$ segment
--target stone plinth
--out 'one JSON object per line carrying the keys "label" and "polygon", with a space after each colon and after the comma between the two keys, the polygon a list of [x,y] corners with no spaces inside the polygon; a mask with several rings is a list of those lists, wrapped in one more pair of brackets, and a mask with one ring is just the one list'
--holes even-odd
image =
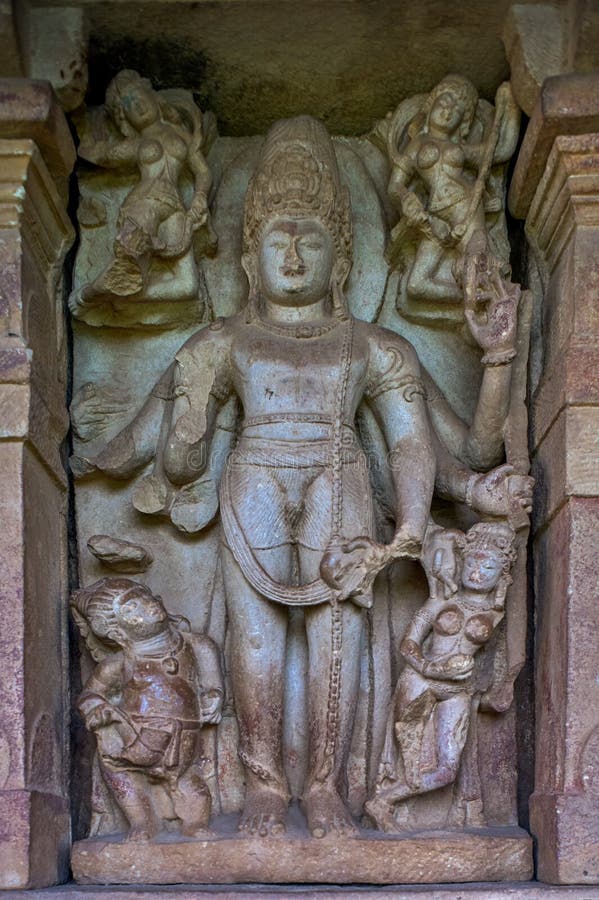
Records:
{"label": "stone plinth", "polygon": [[[0,811],[0,888],[39,887],[65,879],[70,827],[68,792],[68,708],[67,701],[66,534],[67,482],[59,451],[68,426],[65,408],[66,380],[66,350],[59,280],[63,258],[74,236],[64,205],[66,172],[75,158],[67,126],[48,86],[14,79],[0,81],[3,103],[0,115],[0,472],[0,507],[3,526],[0,535]],[[62,197],[54,179],[60,182]]]}
{"label": "stone plinth", "polygon": [[73,846],[72,866],[75,879],[82,884],[138,884],[146,882],[216,884],[252,882],[297,883],[341,883],[378,884],[436,882],[527,880],[532,877],[532,844],[529,834],[518,828],[488,828],[463,832],[423,832],[396,836],[364,831],[359,837],[312,839],[299,821],[299,812],[292,810],[288,835],[269,839],[236,835],[234,815],[215,822],[216,828],[228,828],[228,834],[204,841],[183,840],[172,837],[149,844],[119,842],[111,838],[80,841]]}

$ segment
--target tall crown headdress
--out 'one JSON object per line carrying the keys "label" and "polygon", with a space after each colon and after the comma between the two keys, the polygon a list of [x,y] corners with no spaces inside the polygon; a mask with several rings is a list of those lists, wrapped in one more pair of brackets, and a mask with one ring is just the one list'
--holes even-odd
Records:
{"label": "tall crown headdress", "polygon": [[314,118],[305,115],[275,123],[266,136],[256,171],[250,181],[246,195],[243,234],[244,253],[255,253],[264,227],[273,217],[296,218],[314,217],[323,223],[332,236],[338,258],[351,264],[352,252],[352,232],[350,199],[348,189],[342,184],[332,142],[325,126]]}

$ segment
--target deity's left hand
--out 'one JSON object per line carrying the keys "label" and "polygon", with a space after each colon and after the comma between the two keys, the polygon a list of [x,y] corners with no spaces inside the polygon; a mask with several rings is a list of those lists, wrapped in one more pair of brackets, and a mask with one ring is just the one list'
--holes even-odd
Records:
{"label": "deity's left hand", "polygon": [[532,477],[515,473],[512,466],[504,464],[488,472],[472,476],[471,497],[471,505],[477,512],[487,515],[507,517],[514,515],[521,516],[522,512],[529,514],[532,507],[532,497],[534,482]]}
{"label": "deity's left hand", "polygon": [[464,315],[473,338],[488,358],[499,354],[506,354],[506,362],[515,354],[518,318],[517,313],[521,292],[519,285],[510,283],[501,277],[497,261],[486,251],[471,254],[466,261],[464,269]]}

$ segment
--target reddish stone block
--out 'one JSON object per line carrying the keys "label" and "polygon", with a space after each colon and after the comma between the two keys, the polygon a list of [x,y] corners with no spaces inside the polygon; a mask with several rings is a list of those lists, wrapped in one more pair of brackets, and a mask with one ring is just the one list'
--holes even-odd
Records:
{"label": "reddish stone block", "polygon": [[67,861],[69,813],[67,801],[42,793],[23,791],[0,792],[0,889],[21,888],[36,888],[66,880],[68,873]]}
{"label": "reddish stone block", "polygon": [[597,565],[596,537],[599,532],[599,498],[572,498],[566,502],[549,525],[535,541],[535,582],[537,602],[537,648],[536,696],[537,743],[535,791],[531,799],[531,826],[537,839],[539,878],[560,883],[596,883],[599,879],[599,678],[597,666],[599,658],[599,581]]}
{"label": "reddish stone block", "polygon": [[599,406],[565,406],[544,437],[533,456],[533,474],[535,478],[535,499],[534,528],[538,530],[548,522],[566,499],[573,496],[597,496],[597,473],[599,469]]}

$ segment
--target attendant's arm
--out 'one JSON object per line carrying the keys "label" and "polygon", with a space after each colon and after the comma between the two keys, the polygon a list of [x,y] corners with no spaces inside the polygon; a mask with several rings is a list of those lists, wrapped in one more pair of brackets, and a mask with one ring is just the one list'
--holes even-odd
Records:
{"label": "attendant's arm", "polygon": [[422,652],[422,645],[425,639],[431,631],[438,603],[429,599],[414,615],[400,645],[400,652],[408,664],[419,673],[424,675],[426,662]]}
{"label": "attendant's arm", "polygon": [[515,151],[519,137],[520,125],[520,110],[513,94],[510,82],[506,81],[499,86],[495,98],[495,106],[501,117],[499,135],[493,157],[493,166],[509,161]]}
{"label": "attendant's arm", "polygon": [[119,168],[125,165],[134,165],[137,161],[139,142],[139,138],[128,138],[118,141],[101,140],[95,141],[90,138],[81,142],[78,149],[78,155],[87,161],[104,168]]}
{"label": "attendant's arm", "polygon": [[93,730],[119,720],[118,713],[109,699],[123,687],[123,656],[120,652],[107,657],[98,664],[88,680],[78,700],[77,706],[82,715],[89,730]]}
{"label": "attendant's arm", "polygon": [[199,679],[198,689],[202,724],[218,724],[221,719],[222,709],[224,698],[224,684],[219,649],[213,640],[205,634],[193,634],[191,640],[197,662]]}
{"label": "attendant's arm", "polygon": [[401,156],[395,159],[388,187],[388,193],[391,200],[399,211],[404,215],[410,224],[415,227],[426,227],[429,222],[428,215],[417,196],[408,186],[412,179],[416,170],[414,158],[417,151],[417,141],[412,141]]}
{"label": "attendant's arm", "polygon": [[194,177],[194,196],[192,201],[191,208],[206,213],[207,211],[208,196],[212,185],[212,176],[202,152],[195,146],[190,149],[188,156],[188,165]]}

